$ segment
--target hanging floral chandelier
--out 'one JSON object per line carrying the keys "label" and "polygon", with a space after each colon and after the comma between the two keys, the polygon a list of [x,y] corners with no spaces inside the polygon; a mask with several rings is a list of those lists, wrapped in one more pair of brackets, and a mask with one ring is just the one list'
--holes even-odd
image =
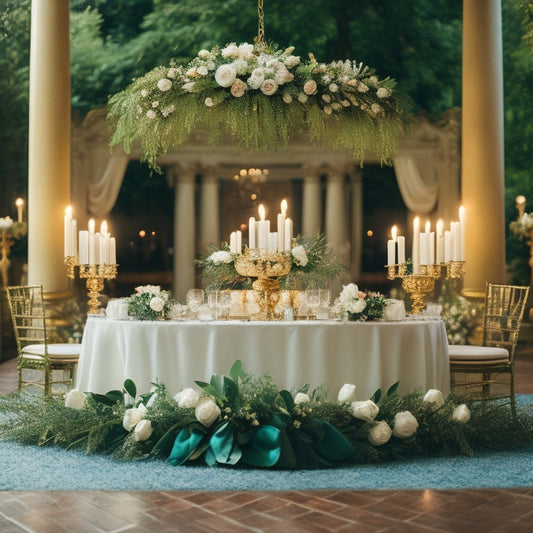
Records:
{"label": "hanging floral chandelier", "polygon": [[263,0],[258,0],[259,28],[255,43],[229,44],[223,48],[215,47],[210,50],[201,50],[187,66],[170,65],[157,67],[111,98],[108,118],[114,121],[115,130],[110,145],[122,144],[128,154],[134,144],[139,146],[142,157],[152,168],[159,170],[157,160],[172,148],[178,147],[189,140],[203,139],[210,144],[232,143],[251,151],[265,151],[287,148],[294,142],[309,142],[348,151],[355,160],[362,163],[367,153],[372,153],[385,163],[389,163],[396,148],[399,134],[406,120],[405,103],[394,89],[397,82],[390,78],[381,79],[366,65],[349,60],[318,63],[311,53],[306,62],[294,53],[294,47],[279,49],[267,45],[264,34]]}

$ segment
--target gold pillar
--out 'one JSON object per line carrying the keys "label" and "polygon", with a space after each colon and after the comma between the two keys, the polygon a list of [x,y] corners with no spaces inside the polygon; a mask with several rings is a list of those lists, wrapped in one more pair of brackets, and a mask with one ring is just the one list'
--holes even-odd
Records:
{"label": "gold pillar", "polygon": [[466,223],[465,248],[466,270],[464,281],[464,291],[468,294],[484,293],[485,281],[500,283],[505,281],[505,245],[503,102],[502,35],[501,24],[501,0],[463,0],[462,128],[462,201],[466,211]]}
{"label": "gold pillar", "polygon": [[69,23],[69,0],[33,0],[31,22],[30,87],[28,195],[28,283],[43,284],[46,290],[62,292],[68,287],[63,258],[63,220],[65,208],[70,204],[70,129],[71,121],[70,98]]}

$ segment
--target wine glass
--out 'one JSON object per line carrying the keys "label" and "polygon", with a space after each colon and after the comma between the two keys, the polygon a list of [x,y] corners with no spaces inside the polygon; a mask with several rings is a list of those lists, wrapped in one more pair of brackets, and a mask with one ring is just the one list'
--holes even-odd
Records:
{"label": "wine glass", "polygon": [[308,310],[308,317],[316,317],[317,311],[319,307],[320,303],[320,294],[319,290],[305,290],[305,299]]}
{"label": "wine glass", "polygon": [[187,303],[190,310],[194,315],[196,315],[200,306],[204,304],[204,293],[203,289],[191,289],[187,292],[186,299]]}
{"label": "wine glass", "polygon": [[217,317],[223,320],[227,320],[232,299],[231,296],[231,292],[228,290],[222,290],[217,292]]}

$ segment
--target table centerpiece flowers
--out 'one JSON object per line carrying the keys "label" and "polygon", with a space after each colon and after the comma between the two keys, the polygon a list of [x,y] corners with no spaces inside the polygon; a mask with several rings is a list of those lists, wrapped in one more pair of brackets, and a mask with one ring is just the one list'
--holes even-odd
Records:
{"label": "table centerpiece flowers", "polygon": [[[300,290],[322,288],[326,286],[329,282],[339,280],[344,272],[344,267],[334,256],[328,247],[326,236],[321,234],[306,236],[299,236],[293,240],[290,253],[291,259],[291,268],[288,274],[279,278],[281,290]],[[228,243],[223,243],[220,249],[213,246],[209,247],[207,254],[201,257],[195,264],[201,269],[206,285],[206,290],[216,290],[235,289],[246,290],[252,288],[252,279],[238,274],[235,268],[235,260],[239,255],[231,252]]]}
{"label": "table centerpiece flowers", "polygon": [[169,312],[172,303],[169,291],[161,290],[160,286],[146,285],[135,288],[136,292],[128,298],[128,316],[140,320],[164,320]]}
{"label": "table centerpiece flowers", "polygon": [[334,313],[343,320],[354,321],[368,321],[377,320],[383,318],[386,306],[386,300],[384,296],[377,292],[366,292],[360,291],[357,285],[353,283],[344,286],[339,296],[334,303]]}

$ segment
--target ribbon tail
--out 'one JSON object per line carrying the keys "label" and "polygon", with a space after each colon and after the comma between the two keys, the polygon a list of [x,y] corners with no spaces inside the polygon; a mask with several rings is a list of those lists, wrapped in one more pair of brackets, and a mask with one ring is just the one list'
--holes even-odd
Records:
{"label": "ribbon tail", "polygon": [[167,461],[170,465],[177,466],[181,465],[188,460],[202,440],[203,436],[202,432],[194,428],[184,427],[180,431],[176,437],[171,451]]}

